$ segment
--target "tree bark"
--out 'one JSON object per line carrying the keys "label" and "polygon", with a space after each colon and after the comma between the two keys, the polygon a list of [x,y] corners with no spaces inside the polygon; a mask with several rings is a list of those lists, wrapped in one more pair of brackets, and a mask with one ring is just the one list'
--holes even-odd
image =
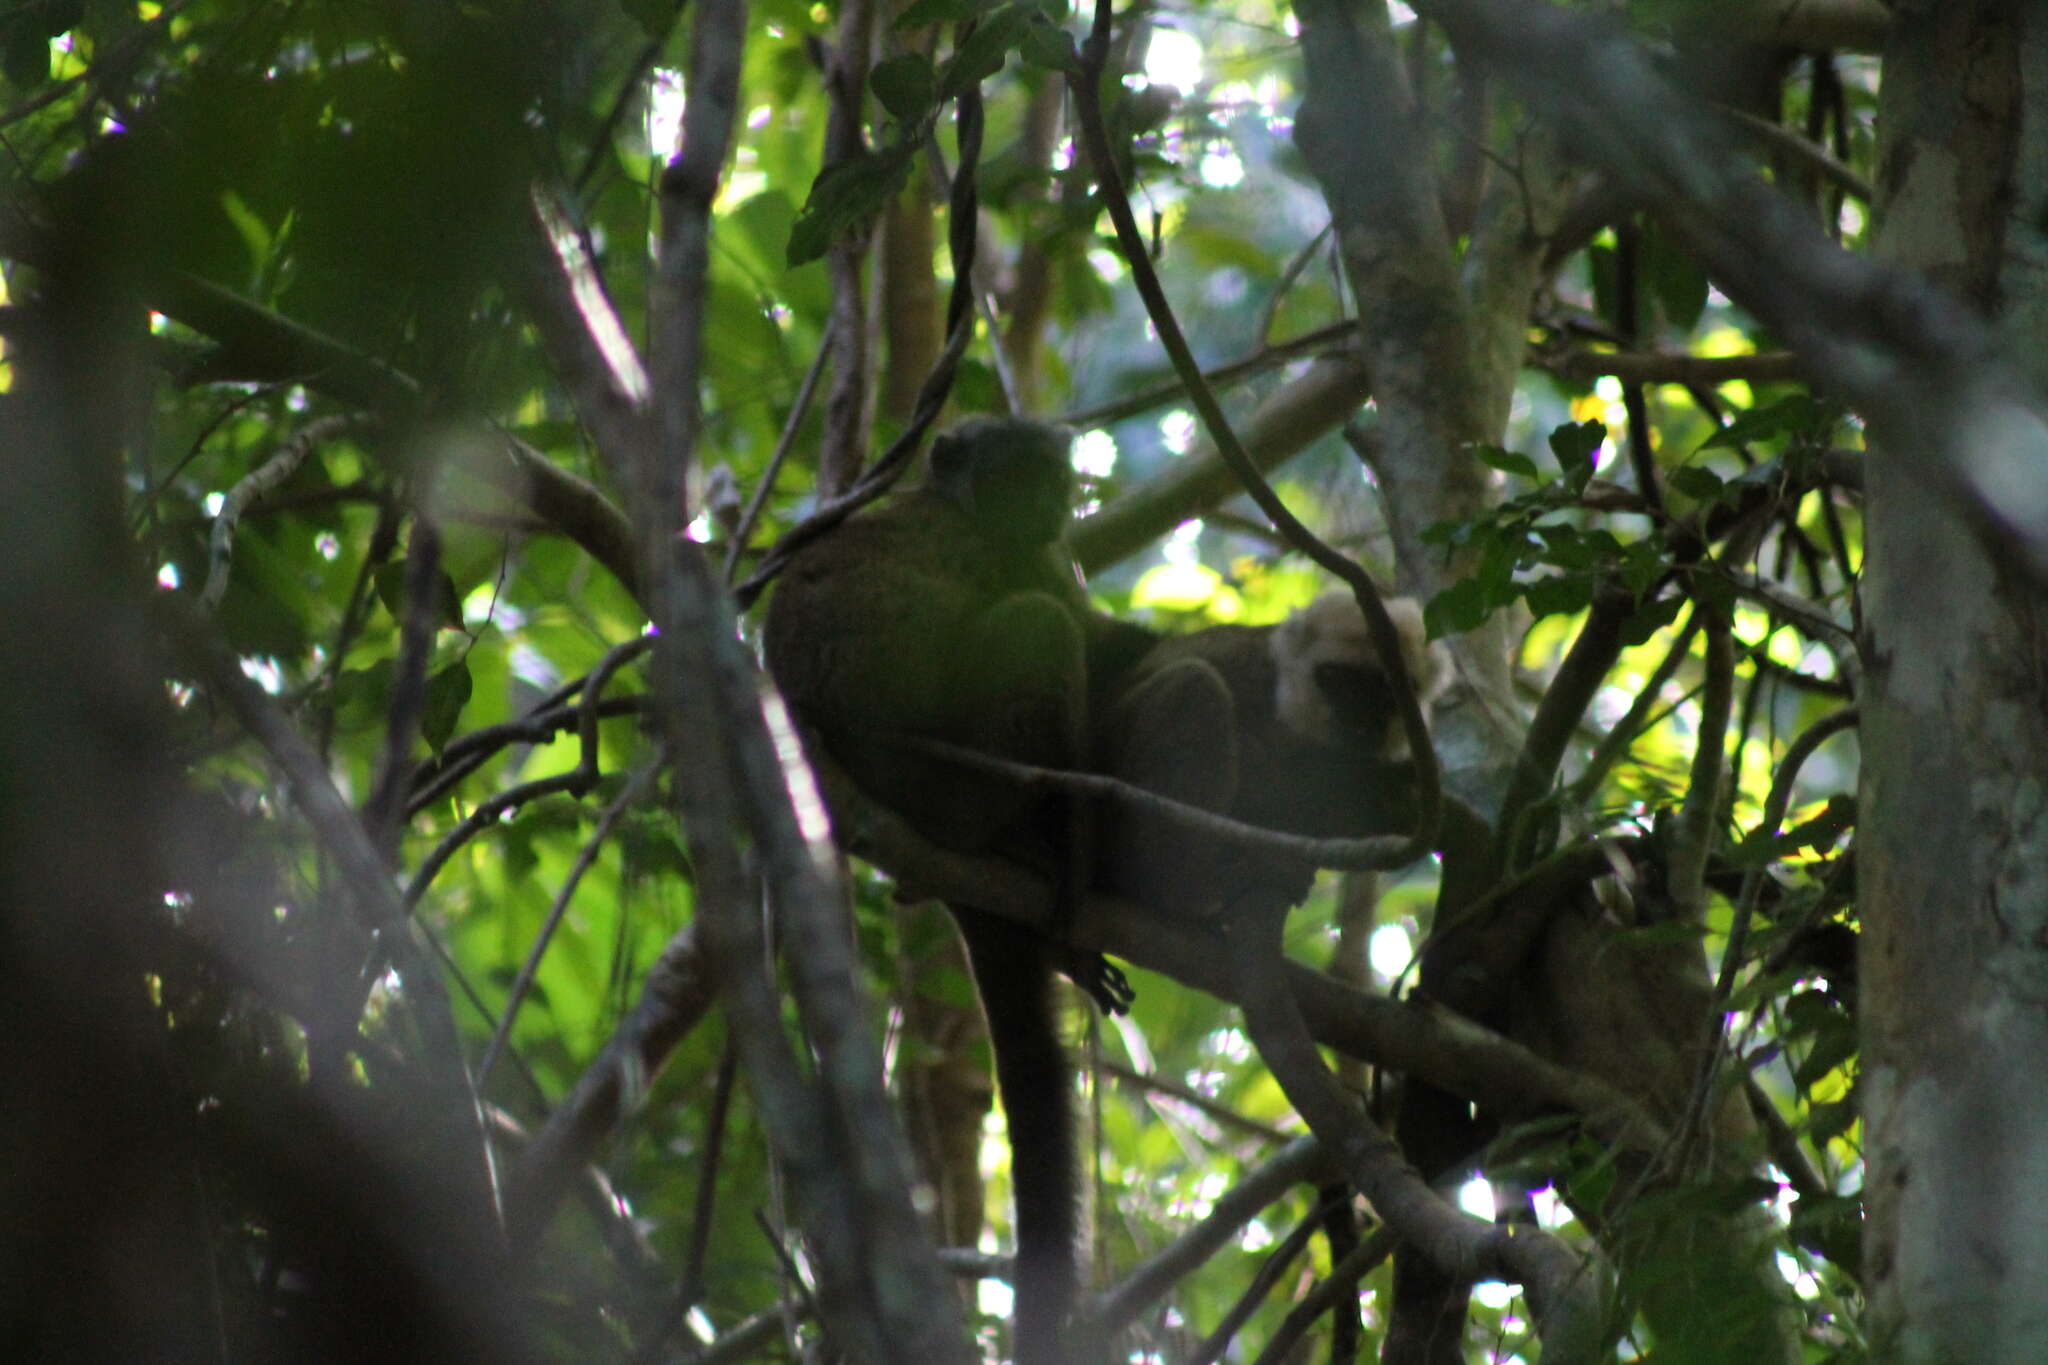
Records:
{"label": "tree bark", "polygon": [[[1869,469],[1862,651],[1867,665],[1859,849],[1867,1186],[1866,1258],[1876,1358],[1905,1362],[2048,1359],[2048,1225],[2037,1213],[2048,1175],[2048,1091],[2030,1082],[2048,1041],[2048,708],[2044,706],[2044,603],[1999,549],[1991,549],[1943,504],[1928,500],[1902,467],[1916,452],[1879,447]],[[1880,108],[1879,255],[1915,267],[1987,312],[2037,387],[2047,375],[2048,302],[2039,267],[2044,203],[2043,93],[2048,93],[2048,27],[2037,8],[2013,2],[1943,5],[1922,0],[1896,5]]]}

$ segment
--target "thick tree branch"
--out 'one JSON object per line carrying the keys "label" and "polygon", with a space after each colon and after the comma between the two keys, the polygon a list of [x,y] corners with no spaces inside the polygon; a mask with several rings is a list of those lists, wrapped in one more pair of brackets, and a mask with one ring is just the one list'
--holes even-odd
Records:
{"label": "thick tree branch", "polygon": [[[1662,1132],[1633,1099],[1587,1076],[1563,1068],[1453,1012],[1428,1003],[1406,1004],[1353,989],[1318,971],[1290,962],[1285,975],[1318,1041],[1376,1065],[1423,1077],[1494,1112],[1520,1116],[1559,1108],[1582,1114],[1603,1141],[1654,1151]],[[1003,861],[944,850],[920,838],[899,816],[860,797],[828,763],[815,769],[828,788],[841,842],[889,872],[905,897],[958,901],[1041,930],[1051,923],[1053,896],[1050,884]],[[1079,908],[1073,938],[1078,946],[1099,949],[1227,1001],[1236,995],[1214,923],[1097,894]]]}
{"label": "thick tree branch", "polygon": [[1539,367],[1571,378],[1588,379],[1609,375],[1631,384],[1668,383],[1709,388],[1726,382],[1774,383],[1796,381],[1806,374],[1796,356],[1780,352],[1715,357],[1675,354],[1573,350],[1555,354],[1534,353],[1530,360]]}
{"label": "thick tree branch", "polygon": [[[845,900],[828,852],[801,826],[791,793],[807,785],[790,741],[772,735],[758,672],[739,640],[730,597],[696,545],[684,538],[686,473],[696,453],[711,214],[735,119],[747,13],[742,0],[702,0],[695,12],[682,147],[662,172],[660,253],[650,294],[652,394],[657,439],[633,474],[639,556],[658,634],[653,652],[654,693],[696,880],[698,910],[758,1114],[790,1182],[799,1222],[813,1250],[823,1314],[843,1351],[860,1361],[967,1359],[956,1307],[910,1198],[912,1162],[882,1085],[882,1060],[864,1018]],[[806,1066],[786,1036],[754,872],[740,852],[743,831],[777,914],[798,1011],[816,1066]]]}
{"label": "thick tree branch", "polygon": [[[1068,540],[1082,569],[1092,573],[1130,557],[1176,526],[1243,492],[1242,483],[1211,441],[1205,441],[1167,473],[1127,493],[1095,515],[1079,520]],[[1358,357],[1346,354],[1320,358],[1301,376],[1281,386],[1239,425],[1241,442],[1260,470],[1272,470],[1320,436],[1341,426],[1373,392],[1369,372]]]}

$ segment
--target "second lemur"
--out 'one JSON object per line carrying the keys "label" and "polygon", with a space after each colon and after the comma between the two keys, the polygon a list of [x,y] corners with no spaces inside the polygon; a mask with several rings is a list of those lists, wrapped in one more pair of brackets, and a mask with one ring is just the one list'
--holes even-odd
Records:
{"label": "second lemur", "polygon": [[[1407,830],[1413,823],[1411,763],[1394,690],[1400,684],[1376,650],[1360,611],[1349,595],[1330,593],[1273,627],[1220,626],[1161,640],[1120,681],[1116,693],[1097,709],[1096,746],[1103,771],[1137,786],[1270,830],[1317,838],[1351,838]],[[1218,839],[1172,818],[1112,802],[1104,809],[1099,883],[1106,889],[1176,914],[1281,912],[1307,895],[1317,868],[1302,858]],[[1425,711],[1451,680],[1448,652],[1426,641],[1420,609],[1410,598],[1385,601],[1400,640],[1403,665]]]}

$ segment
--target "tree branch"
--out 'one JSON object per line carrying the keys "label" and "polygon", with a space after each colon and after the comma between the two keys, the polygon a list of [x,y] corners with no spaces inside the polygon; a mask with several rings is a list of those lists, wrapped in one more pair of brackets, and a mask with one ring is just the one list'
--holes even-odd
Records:
{"label": "tree branch", "polygon": [[2048,585],[2048,425],[2038,396],[2008,363],[1994,334],[1970,309],[1911,272],[1841,249],[1729,148],[1726,133],[1698,103],[1680,96],[1637,42],[1617,26],[1530,0],[1422,0],[1416,7],[1446,27],[1463,53],[1488,63],[1561,121],[1581,151],[1651,209],[1696,252],[1725,292],[1793,346],[1817,381],[1862,412],[1889,458],[1908,458],[1909,474],[1954,507],[1994,547],[2010,546],[2033,582]]}

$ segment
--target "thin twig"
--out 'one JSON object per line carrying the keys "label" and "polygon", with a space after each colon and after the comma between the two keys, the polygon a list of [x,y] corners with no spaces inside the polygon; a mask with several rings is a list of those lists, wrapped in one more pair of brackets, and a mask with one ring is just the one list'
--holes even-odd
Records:
{"label": "thin twig", "polygon": [[1355,871],[1397,868],[1414,861],[1411,836],[1389,835],[1350,839],[1318,839],[1261,828],[1163,795],[1110,776],[1034,766],[945,741],[921,737],[903,737],[902,746],[977,771],[1003,777],[1025,788],[1046,788],[1114,799],[1132,808],[1241,847],[1296,857],[1321,867]]}
{"label": "thin twig", "polygon": [[773,452],[738,523],[733,529],[723,571],[724,581],[731,583],[767,501],[808,414],[820,379],[832,349],[829,342],[820,346],[802,380]]}
{"label": "thin twig", "polygon": [[557,891],[553,904],[511,985],[487,1047],[475,1071],[478,1086],[485,1085],[505,1045],[519,1009],[530,990],[547,949],[586,872],[593,865],[619,819],[641,798],[659,770],[658,765],[647,765],[636,771],[602,812],[593,831]]}

